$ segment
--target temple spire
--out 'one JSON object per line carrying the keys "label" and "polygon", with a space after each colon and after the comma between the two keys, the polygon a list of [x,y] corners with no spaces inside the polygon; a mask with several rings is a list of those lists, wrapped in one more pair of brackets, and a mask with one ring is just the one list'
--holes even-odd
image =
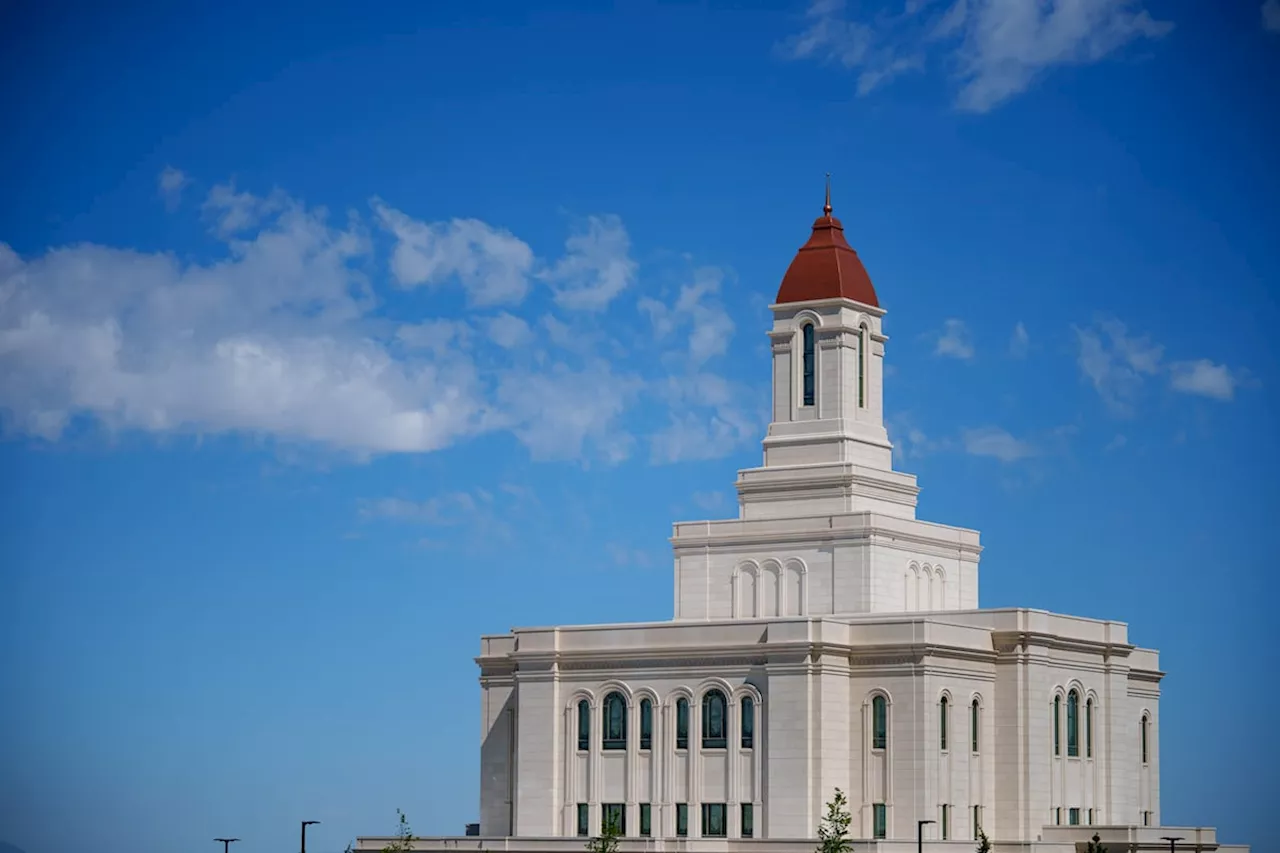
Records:
{"label": "temple spire", "polygon": [[824,214],[826,217],[830,217],[833,209],[831,204],[830,191],[830,173],[826,172],[826,186],[825,201],[823,209]]}

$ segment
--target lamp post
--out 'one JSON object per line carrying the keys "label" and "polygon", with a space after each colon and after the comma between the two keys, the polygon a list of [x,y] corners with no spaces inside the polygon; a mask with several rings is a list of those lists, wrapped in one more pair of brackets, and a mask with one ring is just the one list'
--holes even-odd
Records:
{"label": "lamp post", "polygon": [[306,831],[308,826],[317,824],[321,821],[311,820],[303,820],[301,823],[301,853],[306,853]]}
{"label": "lamp post", "polygon": [[917,820],[917,849],[918,853],[922,853],[923,849],[923,825],[937,823],[933,820]]}
{"label": "lamp post", "polygon": [[229,853],[229,844],[237,841],[241,839],[235,838],[216,838],[214,842],[219,842],[224,844],[224,853]]}
{"label": "lamp post", "polygon": [[1165,836],[1160,839],[1170,843],[1170,853],[1176,853],[1176,842],[1184,839],[1181,837],[1175,837]]}

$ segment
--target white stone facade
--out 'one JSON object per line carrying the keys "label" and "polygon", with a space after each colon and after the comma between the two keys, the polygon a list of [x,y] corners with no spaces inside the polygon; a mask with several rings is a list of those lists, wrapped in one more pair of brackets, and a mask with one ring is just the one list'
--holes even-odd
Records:
{"label": "white stone facade", "polygon": [[[764,442],[764,465],[738,473],[739,518],[674,524],[674,619],[666,622],[522,629],[482,639],[480,839],[420,839],[419,849],[579,850],[609,812],[625,824],[623,851],[658,849],[723,850],[729,845],[810,852],[825,805],[838,787],[848,795],[857,850],[914,850],[920,820],[930,849],[971,849],[979,822],[998,850],[1068,851],[1096,832],[1115,850],[1160,849],[1160,679],[1158,653],[1130,644],[1126,624],[1020,609],[980,610],[978,594],[979,533],[916,519],[916,478],[893,470],[882,406],[885,344],[879,308],[841,298],[773,306],[773,419]],[[1203,851],[1223,849],[1211,828],[1180,828]],[[366,838],[358,849],[379,850],[386,839]]]}

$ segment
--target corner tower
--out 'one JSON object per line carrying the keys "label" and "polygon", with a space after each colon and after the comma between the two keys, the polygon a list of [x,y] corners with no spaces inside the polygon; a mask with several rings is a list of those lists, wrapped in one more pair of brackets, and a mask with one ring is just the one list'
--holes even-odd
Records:
{"label": "corner tower", "polygon": [[829,185],[822,213],[784,275],[772,310],[772,421],[763,442],[764,467],[740,471],[737,484],[741,519],[794,517],[867,510],[914,519],[918,490],[914,477],[892,471],[892,447],[884,425],[883,392],[885,337],[882,330],[883,310],[866,269],[845,236],[842,223],[832,215]]}

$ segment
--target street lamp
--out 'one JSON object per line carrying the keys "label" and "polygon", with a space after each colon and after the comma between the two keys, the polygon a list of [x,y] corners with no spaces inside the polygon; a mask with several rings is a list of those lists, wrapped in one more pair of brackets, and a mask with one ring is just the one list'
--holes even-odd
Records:
{"label": "street lamp", "polygon": [[923,825],[937,823],[933,820],[917,820],[917,849],[918,853],[922,853],[923,847]]}
{"label": "street lamp", "polygon": [[312,825],[319,824],[321,821],[309,820],[303,820],[301,823],[301,853],[306,853],[306,834],[307,826]]}
{"label": "street lamp", "polygon": [[1170,849],[1171,853],[1176,853],[1176,842],[1184,839],[1181,837],[1172,837],[1166,836],[1161,838],[1161,840],[1168,841],[1170,845]]}
{"label": "street lamp", "polygon": [[235,838],[216,838],[214,842],[219,842],[224,844],[224,853],[229,853],[229,844],[237,841],[241,839]]}

